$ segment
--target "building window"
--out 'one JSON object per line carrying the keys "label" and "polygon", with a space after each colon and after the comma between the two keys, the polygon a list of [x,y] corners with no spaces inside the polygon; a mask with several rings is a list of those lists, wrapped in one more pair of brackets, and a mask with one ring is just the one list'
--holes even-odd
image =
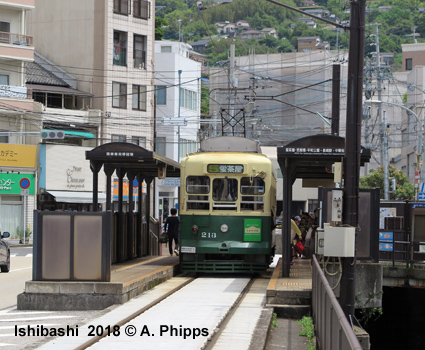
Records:
{"label": "building window", "polygon": [[412,62],[412,58],[407,58],[406,61],[406,70],[412,70],[413,67]]}
{"label": "building window", "polygon": [[161,155],[166,155],[166,138],[164,137],[156,137],[155,140],[155,153],[157,153]]}
{"label": "building window", "polygon": [[181,89],[181,97],[180,99],[181,107],[196,111],[197,109],[197,94],[196,92],[185,89]]}
{"label": "building window", "polygon": [[303,51],[301,52],[310,52],[313,50],[310,48],[303,48]]}
{"label": "building window", "polygon": [[166,105],[167,91],[167,90],[166,86],[156,86],[155,88],[156,100],[156,104],[159,105]]}
{"label": "building window", "polygon": [[9,136],[0,136],[0,143],[9,143]]}
{"label": "building window", "polygon": [[146,137],[134,136],[132,136],[131,139],[131,143],[135,144],[146,149]]}
{"label": "building window", "polygon": [[134,44],[133,45],[133,52],[134,68],[145,69],[146,69],[146,48],[147,38],[146,36],[138,35],[135,34],[133,40]]}
{"label": "building window", "polygon": [[10,22],[8,22],[0,21],[0,42],[3,42],[10,43]]}
{"label": "building window", "polygon": [[132,109],[135,110],[139,110],[146,111],[146,99],[147,101],[146,94],[147,96],[146,90],[146,86],[137,85],[133,85],[132,88]]}
{"label": "building window", "polygon": [[0,75],[0,85],[9,85],[9,75],[1,74]]}
{"label": "building window", "polygon": [[133,12],[134,17],[136,17],[144,19],[149,19],[150,17],[150,3],[149,1],[141,0],[133,0]]}
{"label": "building window", "polygon": [[128,15],[129,13],[129,0],[114,0],[114,7],[113,9],[114,13],[122,14],[124,15]]}
{"label": "building window", "polygon": [[113,63],[114,65],[125,66],[127,65],[127,34],[126,32],[114,31],[113,57]]}
{"label": "building window", "polygon": [[171,47],[172,46],[161,46],[161,53],[170,53],[172,52]]}
{"label": "building window", "polygon": [[123,83],[113,82],[112,85],[112,96],[113,94],[112,101],[112,106],[116,108],[127,108],[127,84]]}
{"label": "building window", "polygon": [[126,135],[112,134],[111,137],[111,142],[126,142]]}

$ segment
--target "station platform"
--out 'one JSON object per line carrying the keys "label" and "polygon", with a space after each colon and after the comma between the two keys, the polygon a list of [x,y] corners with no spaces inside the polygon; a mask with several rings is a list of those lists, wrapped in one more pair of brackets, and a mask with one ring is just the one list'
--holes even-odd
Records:
{"label": "station platform", "polygon": [[26,281],[25,292],[18,295],[17,306],[18,310],[54,310],[58,311],[73,310],[102,310],[112,305],[124,303],[163,282],[173,277],[179,273],[179,258],[175,256],[169,256],[168,252],[162,256],[148,256],[111,265],[111,282],[82,282],[38,281]]}
{"label": "station platform", "polygon": [[266,307],[273,307],[278,317],[288,319],[299,319],[303,317],[311,315],[312,281],[312,268],[310,259],[296,259],[290,269],[290,277],[281,277],[282,262],[280,257],[275,267],[266,292]]}

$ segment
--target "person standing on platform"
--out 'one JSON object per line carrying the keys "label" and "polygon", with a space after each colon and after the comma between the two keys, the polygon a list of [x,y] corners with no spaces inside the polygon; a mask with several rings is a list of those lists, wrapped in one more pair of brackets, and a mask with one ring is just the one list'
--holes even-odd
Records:
{"label": "person standing on platform", "polygon": [[165,222],[164,227],[168,235],[169,243],[169,250],[171,257],[173,254],[172,243],[175,242],[175,247],[174,251],[177,256],[179,255],[179,225],[180,221],[178,216],[177,215],[177,208],[173,208],[170,210],[171,216],[167,217],[167,218]]}

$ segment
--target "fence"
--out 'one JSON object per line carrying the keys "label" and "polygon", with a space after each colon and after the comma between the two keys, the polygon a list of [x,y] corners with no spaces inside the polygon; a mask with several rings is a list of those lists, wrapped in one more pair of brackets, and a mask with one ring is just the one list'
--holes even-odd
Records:
{"label": "fence", "polygon": [[356,336],[336,298],[315,256],[313,254],[312,285],[312,298],[313,316],[316,333],[317,349],[332,350],[361,350],[362,348]]}

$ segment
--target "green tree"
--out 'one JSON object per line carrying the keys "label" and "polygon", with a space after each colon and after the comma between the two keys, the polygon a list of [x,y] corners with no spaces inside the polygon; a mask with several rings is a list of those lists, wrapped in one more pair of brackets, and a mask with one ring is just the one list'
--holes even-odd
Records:
{"label": "green tree", "polygon": [[[415,190],[413,184],[411,184],[404,172],[390,165],[389,168],[389,178],[391,179],[396,178],[396,190],[392,193],[390,193],[390,200],[410,200],[414,199],[415,195]],[[360,179],[360,188],[381,188],[380,199],[384,198],[384,184],[383,167],[378,167],[377,169],[371,170],[369,174],[361,178]]]}
{"label": "green tree", "polygon": [[157,17],[155,17],[155,40],[159,40],[158,41],[162,40],[162,39],[164,35],[164,31],[163,27],[164,27],[168,25],[168,23],[165,19]]}
{"label": "green tree", "polygon": [[205,115],[209,115],[209,89],[202,81],[201,83],[201,114]]}

